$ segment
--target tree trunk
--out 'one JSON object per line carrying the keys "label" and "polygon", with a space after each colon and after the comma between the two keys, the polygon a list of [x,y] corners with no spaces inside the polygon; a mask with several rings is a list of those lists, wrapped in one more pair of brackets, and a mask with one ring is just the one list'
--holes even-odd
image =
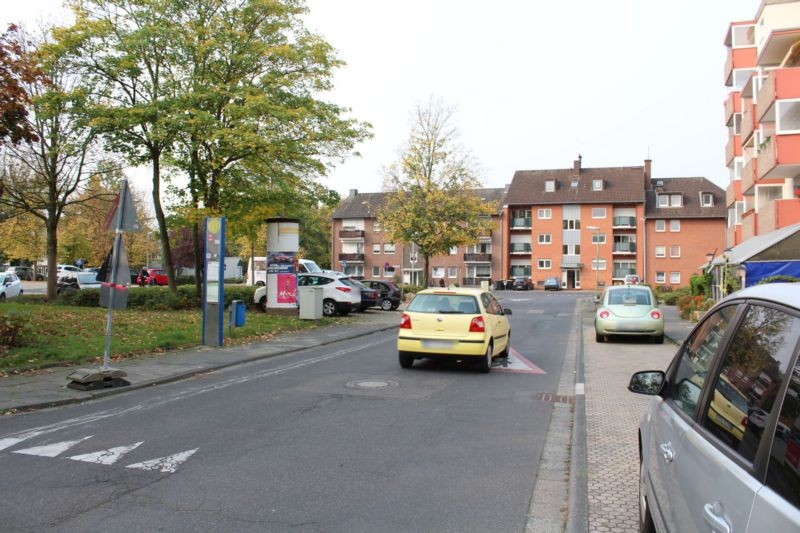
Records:
{"label": "tree trunk", "polygon": [[193,242],[194,256],[195,278],[195,282],[196,292],[198,299],[202,298],[202,278],[204,261],[203,263],[203,254],[204,250],[202,248],[199,233],[199,225],[197,221],[192,225],[193,231]]}
{"label": "tree trunk", "polygon": [[165,216],[160,199],[160,150],[151,150],[152,164],[152,178],[153,188],[152,195],[154,204],[154,208],[159,229],[162,251],[162,265],[168,277],[169,289],[173,292],[177,292],[177,286],[174,267]]}
{"label": "tree trunk", "polygon": [[422,275],[421,282],[423,289],[429,286],[428,280],[429,280],[428,268],[429,260],[428,255],[424,251],[420,250],[420,254],[422,257],[422,267],[421,271]]}
{"label": "tree trunk", "polygon": [[46,253],[48,270],[47,283],[47,300],[54,299],[57,295],[57,256],[58,246],[57,223],[55,213],[49,212],[46,224]]}

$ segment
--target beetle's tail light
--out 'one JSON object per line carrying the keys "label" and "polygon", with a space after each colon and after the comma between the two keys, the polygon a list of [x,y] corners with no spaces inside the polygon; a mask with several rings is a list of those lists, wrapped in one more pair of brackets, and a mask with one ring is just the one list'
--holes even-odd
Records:
{"label": "beetle's tail light", "polygon": [[485,324],[484,320],[482,316],[477,316],[472,319],[470,324],[469,331],[472,332],[485,332]]}
{"label": "beetle's tail light", "polygon": [[746,417],[745,416],[742,420],[741,425],[746,428],[748,424],[748,418]]}
{"label": "beetle's tail light", "polygon": [[602,309],[599,313],[599,317],[602,319],[607,319],[610,315],[609,311],[604,309]]}
{"label": "beetle's tail light", "polygon": [[655,319],[659,319],[663,316],[662,315],[659,310],[652,310],[650,314],[651,318]]}
{"label": "beetle's tail light", "polygon": [[400,328],[401,329],[411,329],[411,321],[410,316],[405,313],[403,313],[401,317]]}
{"label": "beetle's tail light", "polygon": [[347,293],[351,292],[351,288],[346,286],[337,286],[336,289],[342,292]]}

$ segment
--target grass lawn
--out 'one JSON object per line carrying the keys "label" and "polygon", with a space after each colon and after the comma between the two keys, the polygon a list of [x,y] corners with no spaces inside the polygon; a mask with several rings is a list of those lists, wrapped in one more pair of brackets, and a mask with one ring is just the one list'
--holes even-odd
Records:
{"label": "grass lawn", "polygon": [[[22,316],[20,322],[25,325],[13,346],[0,346],[0,372],[46,367],[53,364],[95,362],[102,359],[104,353],[107,318],[107,309],[99,307],[80,307],[42,303],[4,302],[0,308],[0,317]],[[110,355],[115,360],[196,346],[201,344],[202,311],[198,310],[184,311],[147,311],[136,309],[114,311]],[[320,321],[301,320],[293,316],[275,316],[248,309],[245,326],[227,331],[228,311],[224,312],[225,320],[224,344],[228,346],[259,340],[267,340],[279,333],[311,328],[343,320],[342,318],[324,318]]]}

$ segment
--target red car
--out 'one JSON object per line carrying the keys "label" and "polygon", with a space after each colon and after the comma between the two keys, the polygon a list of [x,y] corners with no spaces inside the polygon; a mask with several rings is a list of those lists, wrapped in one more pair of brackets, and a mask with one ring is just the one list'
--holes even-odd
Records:
{"label": "red car", "polygon": [[141,271],[137,278],[137,282],[139,286],[154,285],[161,285],[165,286],[168,285],[168,279],[163,270],[156,268],[146,268],[146,275],[145,277]]}

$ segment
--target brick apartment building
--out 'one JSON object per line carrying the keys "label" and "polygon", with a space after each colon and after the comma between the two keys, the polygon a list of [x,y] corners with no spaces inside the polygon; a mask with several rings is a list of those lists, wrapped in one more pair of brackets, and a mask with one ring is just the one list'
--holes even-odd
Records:
{"label": "brick apartment building", "polygon": [[[360,193],[354,188],[333,213],[332,236],[332,268],[358,278],[401,280],[408,283],[419,284],[421,279],[421,263],[414,256],[414,246],[406,243],[393,243],[381,229],[377,219],[377,214],[383,206],[387,195],[383,193]],[[503,236],[501,232],[500,213],[504,188],[479,189],[475,193],[485,202],[498,204],[498,213],[492,217],[495,229],[471,245],[453,248],[449,255],[430,258],[428,279],[436,285],[442,280],[446,284],[479,285],[481,280],[500,279],[501,273]]]}
{"label": "brick apartment building", "polygon": [[[650,178],[651,162],[646,160],[644,166],[605,168],[582,168],[580,156],[571,169],[517,171],[507,189],[482,189],[475,192],[486,202],[497,202],[500,207],[494,218],[494,230],[470,246],[455,248],[446,256],[431,258],[427,277],[434,283],[472,285],[520,276],[530,276],[539,288],[547,277],[559,277],[564,288],[589,289],[623,281],[626,274],[637,274],[650,284],[684,286],[707,260],[707,253],[725,248],[725,191],[703,178]],[[383,193],[360,193],[352,189],[333,214],[332,253],[334,268],[356,277],[395,279],[418,284],[421,264],[411,262],[413,246],[405,243],[391,243],[378,225],[376,217],[386,197]]]}
{"label": "brick apartment building", "polygon": [[725,159],[731,177],[726,192],[727,223],[726,242],[729,248],[753,238],[800,222],[800,0],[762,0],[753,20],[730,23],[725,39],[727,54],[724,73],[725,84],[730,91],[724,105],[724,117],[729,133]]}

